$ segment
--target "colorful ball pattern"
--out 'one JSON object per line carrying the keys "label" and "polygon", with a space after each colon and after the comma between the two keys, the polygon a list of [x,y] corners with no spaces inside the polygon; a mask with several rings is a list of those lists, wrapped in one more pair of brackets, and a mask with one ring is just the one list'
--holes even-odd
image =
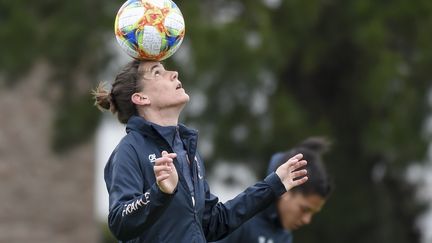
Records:
{"label": "colorful ball pattern", "polygon": [[115,21],[115,36],[122,50],[135,59],[144,60],[162,61],[175,53],[182,43],[185,33],[185,26],[184,19],[180,10],[175,3],[170,0],[128,0],[122,5],[117,14]]}

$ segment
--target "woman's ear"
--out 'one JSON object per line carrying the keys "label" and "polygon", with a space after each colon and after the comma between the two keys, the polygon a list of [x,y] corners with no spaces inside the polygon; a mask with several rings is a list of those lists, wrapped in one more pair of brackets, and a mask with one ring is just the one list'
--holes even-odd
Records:
{"label": "woman's ear", "polygon": [[139,105],[148,105],[150,104],[150,100],[149,100],[148,96],[145,95],[141,93],[135,93],[131,96],[131,100],[134,104]]}

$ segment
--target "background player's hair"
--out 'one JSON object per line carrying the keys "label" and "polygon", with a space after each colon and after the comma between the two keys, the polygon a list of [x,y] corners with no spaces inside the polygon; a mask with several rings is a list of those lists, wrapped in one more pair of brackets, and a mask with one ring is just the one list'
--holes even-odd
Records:
{"label": "background player's hair", "polygon": [[290,190],[293,192],[299,192],[306,195],[313,194],[317,194],[324,198],[327,198],[331,192],[333,188],[332,184],[323,163],[322,154],[328,150],[330,146],[330,142],[326,138],[320,137],[310,137],[305,140],[290,150],[278,155],[273,156],[269,166],[268,172],[273,172],[282,164],[290,158],[298,153],[302,153],[305,159],[309,163],[305,166],[308,172],[308,181],[301,185]]}

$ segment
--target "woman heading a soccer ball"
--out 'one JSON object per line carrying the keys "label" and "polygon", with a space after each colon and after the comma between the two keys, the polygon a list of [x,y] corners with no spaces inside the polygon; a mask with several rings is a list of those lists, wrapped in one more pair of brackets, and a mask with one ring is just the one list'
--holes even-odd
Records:
{"label": "woman heading a soccer ball", "polygon": [[117,76],[110,90],[101,85],[93,92],[98,108],[110,110],[117,115],[118,120],[126,125],[127,133],[113,152],[105,168],[105,179],[109,195],[109,228],[119,240],[135,242],[206,242],[220,239],[236,229],[244,222],[265,208],[288,190],[307,181],[306,170],[302,168],[306,163],[301,154],[295,155],[263,180],[250,187],[233,199],[223,204],[211,192],[205,177],[204,164],[197,150],[198,132],[179,123],[180,112],[189,101],[189,97],[179,79],[179,74],[175,71],[166,70],[160,62],[133,60]]}

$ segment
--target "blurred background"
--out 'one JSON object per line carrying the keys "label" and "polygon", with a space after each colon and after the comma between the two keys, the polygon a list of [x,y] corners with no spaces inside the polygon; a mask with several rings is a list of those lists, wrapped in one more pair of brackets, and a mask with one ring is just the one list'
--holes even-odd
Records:
{"label": "blurred background", "polygon": [[[314,219],[312,224],[294,233],[296,242],[405,243],[432,243],[432,152],[431,148],[432,122],[431,112],[432,102],[432,0],[356,1],[326,0],[177,0],[186,22],[186,37],[179,51],[165,63],[168,69],[179,70],[180,78],[191,99],[180,121],[200,131],[200,151],[205,160],[208,179],[215,194],[225,201],[247,186],[264,177],[268,161],[272,153],[288,149],[308,136],[319,135],[326,136],[333,141],[332,150],[324,156],[336,188],[323,210]],[[113,32],[114,18],[123,1],[113,0],[38,1],[0,0],[0,242],[56,242],[115,243],[106,226],[107,203],[105,186],[102,179],[103,167],[113,148],[124,134],[124,129],[111,114],[100,112],[94,107],[90,92],[100,80],[113,81],[115,75],[129,59],[117,46]]]}

